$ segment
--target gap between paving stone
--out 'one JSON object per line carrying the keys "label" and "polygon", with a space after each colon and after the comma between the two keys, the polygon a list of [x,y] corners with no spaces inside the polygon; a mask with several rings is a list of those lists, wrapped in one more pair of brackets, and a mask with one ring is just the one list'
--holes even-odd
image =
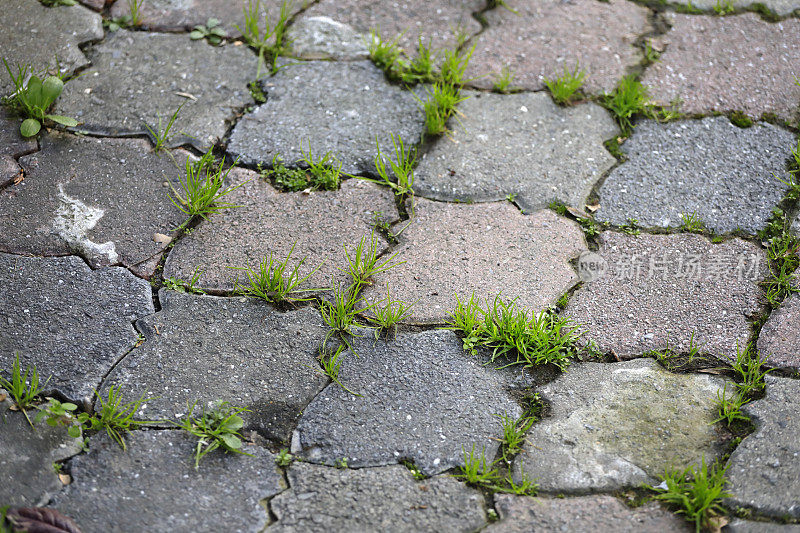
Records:
{"label": "gap between paving stone", "polygon": [[757,343],[757,348],[760,355],[766,355],[769,366],[796,368],[800,367],[800,294],[791,294],[782,302],[781,306],[774,310],[764,324],[760,332]]}

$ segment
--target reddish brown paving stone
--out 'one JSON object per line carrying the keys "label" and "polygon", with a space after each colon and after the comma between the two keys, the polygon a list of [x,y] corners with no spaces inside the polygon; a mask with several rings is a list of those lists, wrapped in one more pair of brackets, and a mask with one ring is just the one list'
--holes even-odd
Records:
{"label": "reddish brown paving stone", "polygon": [[456,304],[455,294],[468,299],[473,292],[482,299],[501,293],[507,299],[518,298],[521,305],[537,311],[554,303],[558,297],[575,285],[578,279],[569,261],[586,249],[586,243],[577,225],[545,209],[525,216],[510,203],[450,204],[418,199],[414,220],[401,235],[396,259],[404,263],[376,277],[375,284],[364,292],[366,300],[374,301],[385,298],[388,283],[392,298],[415,303],[409,321],[417,323],[442,323]]}
{"label": "reddish brown paving stone", "polygon": [[[251,171],[239,170],[230,174],[232,184],[253,179],[226,197],[228,202],[242,206],[215,215],[175,245],[165,265],[165,276],[189,279],[197,266],[206,269],[198,284],[205,288],[230,291],[237,276],[244,282],[247,274],[227,267],[255,267],[271,252],[275,260],[284,260],[295,244],[289,267],[293,268],[303,257],[306,261],[299,271],[303,276],[322,263],[319,270],[304,284],[304,288],[330,287],[332,276],[341,279],[339,269],[347,266],[343,245],[353,250],[363,236],[371,234],[374,213],[381,213],[391,221],[397,217],[392,193],[386,189],[355,179],[344,181],[339,191],[319,191],[311,193],[280,193]],[[378,248],[383,250],[386,244],[379,238]]]}
{"label": "reddish brown paving stone", "polygon": [[641,61],[641,53],[633,45],[637,37],[653,29],[648,21],[649,11],[645,8],[624,0],[601,2],[594,0],[575,0],[568,2],[557,0],[538,0],[534,2],[511,1],[507,4],[519,14],[515,14],[505,9],[496,9],[485,13],[490,26],[475,39],[476,48],[467,71],[467,78],[478,78],[472,84],[489,89],[493,83],[492,73],[498,73],[507,65],[515,75],[512,85],[528,89],[541,89],[545,87],[543,79],[561,75],[565,67],[573,69],[577,62],[586,72],[585,89],[592,93],[612,90],[628,69]]}
{"label": "reddish brown paving stone", "polygon": [[613,353],[624,360],[637,357],[651,350],[661,350],[668,346],[677,352],[689,352],[692,334],[694,345],[706,352],[730,359],[735,359],[737,344],[741,349],[747,345],[751,327],[747,319],[760,311],[761,290],[758,285],[766,273],[766,257],[764,251],[755,245],[737,238],[716,245],[701,236],[687,234],[630,236],[612,232],[604,232],[599,237],[599,254],[608,266],[598,278],[583,285],[572,297],[565,313],[584,327],[586,340],[595,342],[601,351]]}
{"label": "reddish brown paving stone", "polygon": [[760,332],[757,347],[761,355],[767,355],[769,366],[788,367],[800,367],[800,294],[793,294],[788,297],[779,308],[774,310]]}
{"label": "reddish brown paving stone", "polygon": [[650,88],[651,95],[658,103],[666,104],[678,97],[683,100],[681,111],[688,113],[724,112],[738,110],[758,119],[763,113],[773,113],[787,121],[795,118],[800,100],[800,88],[795,83],[795,75],[800,74],[800,20],[789,19],[776,23],[765,22],[752,12],[742,15],[722,17],[673,14],[673,28],[665,36],[667,47],[659,61],[647,69],[641,81]]}

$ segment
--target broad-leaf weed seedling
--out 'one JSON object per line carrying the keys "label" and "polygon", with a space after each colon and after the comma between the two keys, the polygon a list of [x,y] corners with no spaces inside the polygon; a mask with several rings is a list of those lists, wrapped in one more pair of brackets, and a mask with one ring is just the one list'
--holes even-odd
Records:
{"label": "broad-leaf weed seedling", "polygon": [[205,25],[196,25],[190,34],[190,38],[193,40],[207,39],[208,43],[214,46],[219,46],[227,36],[227,32],[221,25],[220,21],[215,18],[209,18]]}
{"label": "broad-leaf weed seedling", "polygon": [[406,467],[410,472],[415,480],[419,480],[418,481],[426,479],[427,475],[426,477],[421,471],[412,461],[408,460],[401,460],[400,463]]}
{"label": "broad-leaf weed seedling", "polygon": [[377,235],[373,232],[369,237],[363,236],[351,255],[345,244],[344,249],[348,265],[346,270],[340,269],[351,277],[352,281],[351,287],[353,294],[357,294],[363,285],[370,283],[371,278],[378,274],[385,272],[405,262],[394,262],[397,252],[392,254],[387,258],[383,260],[379,260],[378,239]]}
{"label": "broad-leaf weed seedling", "polygon": [[493,85],[493,90],[504,94],[513,90],[512,83],[515,76],[509,67],[506,66],[502,68],[500,73],[496,75]]}
{"label": "broad-leaf weed seedling", "polygon": [[166,144],[168,143],[170,138],[169,135],[177,119],[179,113],[186,102],[183,102],[171,116],[163,130],[162,127],[162,120],[160,115],[158,115],[158,125],[156,129],[151,128],[147,123],[145,127],[150,135],[154,143],[154,151],[158,152],[166,148]]}
{"label": "broad-leaf weed seedling", "polygon": [[219,448],[225,450],[223,451],[251,456],[241,449],[243,445],[239,431],[244,425],[243,419],[238,415],[249,410],[243,408],[231,406],[228,402],[222,402],[209,409],[203,408],[200,417],[193,416],[196,403],[190,407],[185,420],[180,423],[179,427],[198,438],[194,456],[195,460],[195,469],[199,469],[199,462],[207,454]]}
{"label": "broad-leaf weed seedling", "polygon": [[579,89],[583,84],[585,75],[585,71],[580,69],[577,63],[571,72],[565,65],[564,72],[561,76],[551,79],[545,78],[544,81],[547,87],[556,103],[563,105],[567,104],[575,98],[580,96]]}
{"label": "broad-leaf weed seedling", "polygon": [[631,132],[633,128],[632,118],[637,114],[649,115],[651,111],[650,106],[648,102],[649,96],[647,88],[632,75],[622,79],[617,87],[612,93],[605,93],[601,100],[604,106],[614,114],[618,121],[623,132],[626,134]]}
{"label": "broad-leaf weed seedling", "polygon": [[[262,9],[260,0],[248,0],[247,4],[243,6],[244,27],[236,26],[237,30],[242,34],[244,41],[258,52],[258,67],[256,79],[260,78],[260,71],[262,63],[269,62],[272,75],[278,71],[277,58],[288,50],[291,43],[286,37],[293,2],[284,0],[281,4],[280,13],[272,26],[268,12]],[[262,32],[259,22],[260,16],[263,10],[264,16],[264,31]]]}
{"label": "broad-leaf weed seedling", "polygon": [[248,182],[243,182],[237,185],[224,187],[224,183],[233,166],[223,172],[224,159],[217,165],[213,155],[210,150],[198,160],[194,162],[187,158],[185,166],[185,177],[179,180],[182,191],[181,195],[170,182],[170,186],[175,196],[170,195],[170,200],[181,211],[191,217],[198,216],[208,220],[208,215],[240,206],[227,203],[221,203],[219,200]]}
{"label": "broad-leaf weed seedling", "polygon": [[40,410],[35,419],[39,423],[43,418],[49,426],[54,427],[61,425],[67,427],[69,436],[73,438],[77,438],[81,436],[81,428],[80,424],[76,424],[77,418],[74,413],[77,409],[77,405],[69,402],[61,402],[56,399],[50,398],[48,403]]}
{"label": "broad-leaf weed seedling", "polygon": [[122,28],[127,28],[141,25],[141,16],[140,9],[144,0],[127,0],[128,8],[128,13],[118,17],[103,20],[103,26],[111,32],[115,32]]}
{"label": "broad-leaf weed seedling", "polygon": [[628,218],[626,224],[620,226],[620,230],[624,233],[628,235],[635,236],[640,234],[641,230],[638,225],[638,219]]}
{"label": "broad-leaf weed seedling", "polygon": [[187,292],[195,294],[207,294],[200,288],[196,286],[200,278],[204,272],[200,267],[196,267],[189,281],[187,282],[175,277],[171,277],[164,280],[163,286],[167,289],[183,293]]}
{"label": "broad-leaf weed seedling", "polygon": [[237,270],[245,271],[248,279],[246,284],[240,283],[237,278],[234,283],[234,291],[247,296],[263,299],[272,303],[309,301],[311,297],[302,297],[304,293],[320,290],[315,288],[304,289],[299,287],[323,265],[321,264],[305,275],[301,275],[300,271],[307,258],[303,258],[290,269],[288,265],[296,244],[295,242],[283,262],[273,258],[272,251],[260,262],[257,268],[243,267],[228,267]]}
{"label": "broad-leaf weed seedling", "polygon": [[122,403],[122,394],[118,386],[111,386],[108,390],[106,399],[94,392],[101,405],[100,411],[93,414],[85,413],[80,413],[77,417],[78,422],[86,429],[97,431],[105,430],[107,434],[125,450],[126,446],[123,435],[135,427],[155,423],[155,421],[147,421],[133,420],[141,407],[152,398],[146,398],[143,394],[138,400]]}
{"label": "broad-leaf weed seedling", "polygon": [[679,469],[666,471],[662,479],[666,488],[655,488],[659,493],[654,498],[665,502],[676,509],[676,513],[685,514],[686,521],[694,522],[697,533],[704,529],[712,529],[713,521],[717,517],[726,513],[721,504],[721,500],[731,495],[724,490],[726,482],[725,475],[727,468],[718,464],[706,465],[704,457],[699,467],[691,465],[684,470]]}
{"label": "broad-leaf weed seedling", "polygon": [[17,65],[15,74],[4,57],[3,63],[14,86],[14,92],[9,96],[3,98],[3,104],[10,108],[14,113],[24,118],[20,126],[20,134],[24,137],[32,137],[38,134],[43,123],[47,120],[69,127],[74,127],[78,125],[77,120],[66,116],[48,114],[47,112],[63,90],[64,82],[59,76],[48,76],[43,79],[39,76],[34,74],[32,67],[25,65]]}
{"label": "broad-leaf weed seedling", "polygon": [[[402,138],[391,133],[390,137],[394,148],[395,156],[394,160],[383,155],[377,137],[376,141],[377,153],[375,157],[375,164],[380,180],[362,177],[358,178],[391,187],[396,196],[414,195],[414,166],[416,159],[416,149],[406,150]],[[388,161],[391,172],[387,169],[386,162]]]}
{"label": "broad-leaf weed seedling", "polygon": [[278,453],[275,458],[275,462],[278,466],[283,467],[289,466],[294,460],[294,456],[290,453],[288,449],[282,448]]}
{"label": "broad-leaf weed seedling", "polygon": [[410,303],[392,299],[387,284],[387,297],[375,303],[371,308],[372,314],[367,316],[367,320],[376,327],[375,336],[377,339],[381,330],[388,336],[389,332],[394,331],[396,336],[396,326],[406,317],[410,314],[411,309],[416,302]]}
{"label": "broad-leaf weed seedling", "polygon": [[733,13],[736,10],[731,0],[717,0],[715,5],[713,9],[718,15],[723,16]]}
{"label": "broad-leaf weed seedling", "polygon": [[0,375],[0,386],[8,392],[12,397],[16,405],[23,413],[31,426],[31,421],[26,411],[40,394],[49,381],[49,377],[41,386],[39,376],[36,366],[27,366],[24,375],[21,370],[21,364],[19,354],[16,354],[11,372],[11,379],[9,380]]}

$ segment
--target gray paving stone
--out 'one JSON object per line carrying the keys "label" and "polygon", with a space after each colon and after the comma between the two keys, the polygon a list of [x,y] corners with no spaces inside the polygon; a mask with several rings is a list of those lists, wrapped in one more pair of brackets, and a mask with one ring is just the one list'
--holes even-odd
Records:
{"label": "gray paving stone", "polygon": [[762,328],[758,340],[757,347],[761,355],[768,355],[769,366],[786,367],[800,367],[800,295],[794,294],[788,297],[779,308],[772,312],[769,318]]}
{"label": "gray paving stone", "polygon": [[13,253],[45,255],[81,254],[94,268],[116,264],[124,265],[143,277],[150,278],[156,265],[150,259],[158,259],[168,244],[154,241],[154,233],[169,234],[187,218],[169,200],[170,189],[163,185],[169,180],[177,186],[178,177],[184,173],[178,166],[187,156],[187,152],[177,151],[173,154],[155,154],[146,141],[138,139],[99,139],[55,133],[41,137],[42,150],[19,160],[27,178],[17,185],[0,192],[0,250]]}
{"label": "gray paving stone", "polygon": [[114,2],[112,0],[79,0],[80,3],[95,10],[100,11],[108,3]]}
{"label": "gray paving stone", "polygon": [[521,453],[513,463],[516,478],[523,469],[529,478],[537,478],[542,491],[551,492],[594,492],[636,487],[643,483],[654,484],[667,467],[683,467],[701,460],[703,456],[709,461],[720,451],[719,438],[712,423],[716,415],[717,394],[723,387],[723,380],[707,375],[669,373],[650,358],[614,364],[590,363],[574,365],[554,381],[539,390],[541,397],[552,405],[552,414],[531,428]]}
{"label": "gray paving stone", "polygon": [[456,304],[456,293],[463,299],[474,293],[482,299],[502,293],[505,299],[518,298],[520,305],[536,311],[546,308],[577,283],[578,278],[569,261],[587,250],[585,240],[577,225],[545,209],[525,216],[509,202],[484,204],[448,204],[421,199],[417,201],[414,220],[401,234],[399,246],[395,248],[397,260],[406,262],[376,277],[374,285],[364,290],[365,299],[373,301],[385,298],[387,283],[393,298],[415,303],[408,321],[418,323],[443,323]]}
{"label": "gray paving stone", "polygon": [[[46,505],[52,495],[60,490],[63,486],[53,466],[53,462],[65,460],[81,451],[80,440],[69,437],[63,427],[52,428],[43,422],[37,423],[32,429],[22,412],[14,412],[9,410],[12,404],[9,400],[0,401],[0,478],[7,480],[0,485],[0,500],[5,505],[27,507]],[[36,409],[28,413],[33,421]],[[7,395],[0,393],[0,398]]]}
{"label": "gray paving stone", "polygon": [[264,302],[245,299],[198,296],[163,290],[160,294],[162,310],[137,322],[137,327],[144,335],[144,343],[127,355],[105,380],[103,390],[115,384],[132,397],[155,396],[141,413],[143,417],[151,419],[175,419],[185,414],[188,406],[197,401],[202,405],[210,401],[227,401],[234,405],[248,408],[251,412],[243,415],[248,428],[257,430],[265,437],[288,442],[291,431],[301,412],[317,393],[323,389],[328,380],[316,371],[318,350],[326,333],[319,314],[312,306],[286,313],[278,312]]}
{"label": "gray paving stone", "polygon": [[[3,0],[3,5],[0,11],[0,28],[4,28],[0,35],[0,57],[5,58],[15,73],[17,64],[27,64],[32,66],[36,72],[56,67],[56,59],[63,72],[72,73],[90,63],[78,46],[104,36],[100,15],[78,5],[47,8],[36,0]],[[13,89],[13,84],[4,66],[0,66],[0,95],[7,96]]]}
{"label": "gray paving stone", "polygon": [[593,103],[566,108],[555,105],[549,95],[542,93],[526,93],[511,95],[480,94],[472,92],[468,100],[459,105],[460,125],[454,125],[451,137],[440,139],[420,161],[416,174],[415,190],[421,195],[441,200],[482,201],[503,199],[509,194],[515,194],[517,202],[526,212],[545,207],[554,199],[581,209],[593,185],[617,161],[604,148],[602,142],[620,133],[608,112]]}
{"label": "gray paving stone", "polygon": [[637,357],[651,350],[661,350],[668,347],[678,352],[688,352],[692,341],[703,352],[734,360],[737,347],[746,347],[751,330],[748,318],[761,311],[759,281],[765,277],[767,261],[764,250],[742,239],[731,239],[719,244],[713,244],[706,238],[691,234],[629,236],[612,232],[603,232],[599,237],[599,255],[606,268],[600,277],[583,285],[571,298],[565,312],[576,322],[583,325],[586,340],[592,340],[603,352],[610,352],[623,359]]}
{"label": "gray paving stone", "polygon": [[288,471],[289,489],[270,500],[270,507],[278,520],[265,530],[270,533],[348,531],[476,531],[486,523],[483,498],[477,490],[470,488],[448,476],[439,476],[417,482],[404,466],[390,466],[379,468],[338,470],[334,468],[297,462]]}
{"label": "gray paving stone", "polygon": [[745,520],[737,519],[730,522],[726,529],[726,533],[800,533],[800,524],[781,524],[766,522],[747,521]]}
{"label": "gray paving stone", "polygon": [[755,13],[723,17],[674,14],[671,29],[664,37],[667,47],[659,61],[648,68],[641,79],[649,88],[655,102],[666,104],[678,97],[682,99],[681,111],[688,113],[724,112],[738,110],[756,119],[766,113],[773,113],[789,123],[796,117],[800,93],[800,88],[794,82],[794,75],[800,71],[800,20],[789,19],[776,23],[765,22]]}
{"label": "gray paving stone", "polygon": [[0,106],[0,157],[7,157],[16,158],[36,150],[37,144],[35,137],[27,139],[22,137],[19,132],[19,128],[22,120],[9,113],[5,107]]}
{"label": "gray paving stone", "polygon": [[185,433],[176,431],[135,431],[127,435],[127,452],[103,434],[92,437],[88,454],[78,456],[69,463],[74,482],[55,498],[52,506],[74,519],[83,532],[172,531],[206,531],[257,532],[262,530],[268,522],[267,512],[259,501],[281,491],[283,484],[271,453],[255,445],[245,444],[242,449],[253,456],[226,454],[220,450],[212,451],[201,460],[198,471],[194,467],[195,438]]}
{"label": "gray paving stone", "polygon": [[4,187],[11,185],[14,181],[19,179],[22,175],[21,169],[13,158],[9,156],[0,155],[0,191]]}
{"label": "gray paving stone", "polygon": [[424,116],[413,94],[387,82],[383,73],[369,61],[345,62],[314,61],[288,66],[280,71],[264,85],[268,101],[240,119],[233,131],[228,149],[245,163],[271,163],[273,156],[280,155],[288,165],[302,158],[303,152],[310,151],[317,158],[330,151],[343,162],[342,171],[350,174],[375,173],[374,158],[377,153],[376,138],[381,142],[382,152],[393,154],[389,134],[399,135],[408,145],[417,142],[423,130]]}
{"label": "gray paving stone", "polygon": [[653,502],[637,508],[630,508],[614,497],[606,495],[560,498],[532,498],[498,493],[494,498],[500,520],[483,530],[487,533],[524,533],[534,531],[612,531],[633,533],[648,532],[654,533],[666,531],[688,531],[692,530],[681,517],[663,509]]}
{"label": "gray paving stone", "polygon": [[187,35],[160,34],[119,30],[108,37],[92,51],[92,66],[80,77],[68,83],[56,104],[55,112],[74,117],[82,123],[81,130],[103,134],[116,134],[124,132],[146,133],[145,123],[158,130],[160,116],[162,129],[179,106],[185,103],[173,127],[175,138],[181,133],[189,137],[189,141],[202,148],[222,138],[239,109],[252,101],[247,84],[256,77],[257,57],[244,46],[213,47],[201,40],[192,42]]}
{"label": "gray paving stone", "polygon": [[[778,15],[781,16],[787,15],[800,8],[800,2],[797,0],[762,0],[758,1],[750,0],[731,0],[731,5],[738,9],[754,8],[758,4],[763,5]],[[687,5],[691,4],[694,8],[712,11],[717,5],[716,0],[674,0],[673,3]]]}
{"label": "gray paving stone", "polygon": [[356,356],[347,352],[338,379],[361,397],[350,394],[337,384],[331,384],[310,403],[298,423],[296,442],[309,461],[329,464],[346,457],[350,467],[382,466],[410,458],[424,473],[435,474],[462,464],[464,449],[485,450],[486,457],[494,457],[503,431],[496,415],[521,416],[522,410],[505,390],[510,383],[508,374],[483,365],[481,360],[465,353],[458,338],[450,331],[429,331],[424,333],[401,335],[393,341],[375,340],[369,332],[353,344]]}
{"label": "gray paving stone", "polygon": [[637,219],[640,225],[647,227],[681,227],[683,215],[695,214],[715,233],[724,233],[740,229],[754,235],[767,224],[772,210],[782,200],[787,188],[779,179],[787,182],[791,179],[786,169],[786,160],[795,144],[794,134],[767,123],[759,123],[747,129],[737,128],[725,117],[715,117],[694,121],[684,121],[662,124],[652,121],[642,121],[632,135],[621,147],[628,160],[610,172],[599,191],[601,208],[597,211],[596,218],[623,226],[629,218]]}
{"label": "gray paving stone", "polygon": [[747,405],[743,409],[751,418],[756,427],[755,432],[744,439],[731,456],[727,473],[728,483],[727,490],[734,495],[726,501],[729,505],[746,507],[766,516],[778,518],[800,518],[800,431],[797,415],[800,402],[800,380],[767,376],[766,396]]}
{"label": "gray paving stone", "polygon": [[[233,184],[250,179],[254,180],[226,197],[229,202],[243,206],[212,216],[210,223],[203,224],[175,245],[165,264],[165,276],[189,280],[197,265],[205,269],[199,286],[220,290],[233,290],[233,280],[238,276],[246,282],[246,274],[227,267],[255,267],[271,252],[276,260],[284,260],[294,244],[290,268],[306,257],[306,261],[299,271],[304,276],[319,265],[320,269],[308,279],[303,288],[322,288],[331,286],[331,278],[340,279],[341,272],[337,269],[347,266],[343,245],[352,251],[364,235],[370,236],[374,214],[379,212],[393,220],[397,217],[392,192],[361,180],[346,180],[339,191],[318,191],[310,194],[296,193],[280,193],[251,171],[234,171],[229,176]],[[379,238],[379,249],[384,250],[384,241]]]}
{"label": "gray paving stone", "polygon": [[54,390],[75,401],[88,400],[104,376],[123,354],[132,348],[137,338],[132,322],[154,311],[149,284],[122,268],[112,267],[93,271],[79,258],[74,256],[48,259],[0,254],[0,308],[0,368],[11,368],[16,352],[20,355],[23,365],[35,364],[42,378],[52,377],[45,392]]}
{"label": "gray paving stone", "polygon": [[494,76],[507,66],[515,75],[513,86],[534,90],[544,88],[544,79],[562,75],[565,67],[572,70],[577,64],[586,71],[584,89],[592,94],[612,90],[629,69],[641,61],[641,53],[633,44],[639,36],[652,30],[647,9],[624,0],[612,0],[600,3],[590,0],[575,0],[568,2],[557,0],[544,0],[529,2],[514,0],[507,3],[516,13],[500,8],[485,12],[489,27],[474,40],[477,45],[467,72],[467,78],[475,78],[472,84],[484,88],[492,88]]}
{"label": "gray paving stone", "polygon": [[288,38],[291,44],[291,49],[294,56],[310,59],[365,59],[369,57],[368,42],[367,37],[356,32],[351,26],[337,21],[327,16],[311,16],[300,18],[296,23],[292,25],[288,33]]}

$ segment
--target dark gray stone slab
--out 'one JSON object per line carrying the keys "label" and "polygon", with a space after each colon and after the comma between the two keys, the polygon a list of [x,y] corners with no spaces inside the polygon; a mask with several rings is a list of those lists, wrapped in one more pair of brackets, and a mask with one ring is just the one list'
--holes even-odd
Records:
{"label": "dark gray stone slab", "polygon": [[259,532],[268,523],[268,515],[260,501],[281,491],[283,484],[272,454],[257,445],[245,444],[242,449],[253,456],[227,454],[217,449],[202,458],[198,471],[194,467],[195,438],[181,431],[168,431],[137,431],[127,434],[127,452],[104,434],[91,438],[90,451],[71,460],[70,467],[74,482],[55,498],[51,506],[74,519],[83,532],[174,531],[208,531]]}
{"label": "dark gray stone slab", "polygon": [[705,237],[688,234],[630,236],[613,232],[604,232],[598,237],[599,249],[595,255],[604,268],[599,276],[576,290],[566,309],[566,314],[584,327],[586,340],[594,341],[600,350],[613,353],[623,359],[637,357],[649,351],[669,348],[680,353],[688,352],[692,344],[701,351],[735,361],[737,349],[747,345],[751,330],[749,319],[762,309],[760,282],[766,275],[767,258],[762,248],[740,239],[731,239],[719,244],[713,244]]}
{"label": "dark gray stone slab", "polygon": [[789,182],[790,177],[786,169],[786,160],[796,142],[792,133],[767,123],[759,123],[747,129],[737,128],[724,116],[661,124],[654,121],[645,121],[639,124],[630,139],[621,146],[628,159],[609,174],[599,192],[601,202],[596,218],[618,225],[624,225],[628,218],[635,218],[645,227],[681,227],[683,215],[695,214],[715,233],[725,233],[738,229],[754,234],[766,224],[774,207],[779,204],[787,188],[779,179]]}
{"label": "dark gray stone slab", "polygon": [[[51,427],[43,422],[31,427],[22,412],[15,412],[8,410],[12,403],[7,400],[0,402],[0,478],[6,481],[0,485],[0,500],[4,505],[26,507],[46,505],[52,495],[59,491],[63,486],[53,466],[54,462],[65,460],[81,451],[81,441],[68,436],[65,427]],[[30,409],[29,418],[34,419],[35,409]],[[0,392],[0,397],[6,395]]]}
{"label": "dark gray stone slab", "polygon": [[[78,5],[47,8],[36,0],[3,0],[0,16],[0,57],[5,58],[16,75],[16,65],[28,64],[37,72],[47,69],[56,69],[56,59],[63,73],[72,73],[90,63],[78,45],[104,37],[100,15]],[[7,96],[13,89],[13,84],[4,65],[0,65],[0,95]]]}
{"label": "dark gray stone slab", "polygon": [[133,347],[137,338],[132,322],[154,311],[149,284],[122,268],[112,267],[92,271],[79,257],[42,259],[0,253],[0,339],[0,368],[11,368],[16,352],[20,355],[23,365],[35,364],[43,380],[52,376],[45,392],[54,390],[75,401],[88,400],[102,378],[121,357]]}
{"label": "dark gray stone slab", "polygon": [[168,234],[187,218],[170,201],[171,190],[165,185],[169,180],[177,187],[179,178],[185,171],[177,165],[187,157],[186,152],[178,151],[173,154],[155,154],[146,141],[138,139],[107,139],[87,138],[64,134],[52,134],[41,137],[42,150],[19,160],[27,178],[17,185],[0,192],[0,251],[38,255],[81,254],[94,268],[116,264],[124,265],[143,277],[151,277],[155,265],[149,259],[159,257],[168,244],[154,241],[154,233]]}
{"label": "dark gray stone slab", "polygon": [[301,411],[329,381],[314,369],[318,368],[316,357],[325,333],[319,312],[311,307],[285,313],[277,312],[264,302],[240,298],[223,298],[185,294],[163,290],[159,293],[162,310],[137,322],[137,328],[144,334],[145,342],[131,352],[109,375],[102,388],[117,385],[134,397],[155,396],[140,414],[146,419],[175,419],[186,414],[188,404],[221,400],[252,410],[242,415],[248,428],[255,429],[268,438],[287,441]]}
{"label": "dark gray stone slab", "polygon": [[399,135],[408,146],[417,142],[423,130],[424,116],[413,94],[387,82],[383,73],[369,61],[341,62],[314,61],[287,66],[265,82],[267,102],[243,117],[234,128],[228,149],[247,163],[271,163],[273,156],[280,155],[287,164],[297,162],[309,150],[317,158],[330,151],[343,162],[342,171],[349,173],[375,173],[374,159],[377,153],[376,137],[384,153],[393,154],[390,134]]}
{"label": "dark gray stone slab", "polygon": [[650,358],[614,364],[588,363],[571,366],[566,372],[540,390],[540,394],[552,407],[552,413],[529,431],[522,451],[513,464],[516,477],[523,469],[528,478],[537,478],[542,491],[583,493],[636,487],[643,483],[654,484],[667,467],[681,468],[699,462],[703,456],[709,463],[721,450],[721,441],[712,423],[716,416],[717,393],[723,388],[723,380],[707,375],[670,373]]}
{"label": "dark gray stone slab", "polygon": [[503,431],[496,415],[521,416],[522,410],[505,390],[510,384],[508,375],[482,363],[478,358],[466,354],[454,332],[430,331],[422,333],[403,335],[392,341],[377,340],[369,333],[353,344],[357,357],[351,352],[345,353],[339,380],[361,397],[350,394],[337,384],[329,385],[305,410],[298,425],[298,442],[309,461],[330,464],[345,457],[351,467],[379,466],[398,463],[401,459],[411,459],[424,473],[433,474],[463,464],[463,449],[470,451],[474,443],[477,453],[485,449],[486,457],[494,458]]}
{"label": "dark gray stone slab", "polygon": [[726,501],[729,505],[746,507],[763,515],[779,518],[789,517],[795,519],[800,518],[800,427],[797,414],[800,403],[800,380],[780,378],[768,376],[765,398],[749,403],[744,409],[756,426],[755,432],[744,439],[731,456],[727,473],[728,483],[727,490],[734,495]]}
{"label": "dark gray stone slab", "polygon": [[36,150],[37,146],[36,138],[23,138],[20,134],[19,129],[22,119],[13,115],[4,107],[0,106],[0,157],[9,156],[7,157],[16,158]]}
{"label": "dark gray stone slab", "polygon": [[246,84],[256,77],[257,57],[245,46],[214,47],[201,40],[193,41],[186,35],[160,34],[119,30],[92,49],[92,66],[82,76],[68,83],[56,104],[55,112],[73,117],[83,123],[78,129],[104,134],[127,132],[147,133],[144,123],[157,130],[160,116],[163,129],[178,107],[185,103],[172,129],[174,136],[183,133],[198,147],[208,146],[221,138],[240,109],[252,101]]}
{"label": "dark gray stone slab", "polygon": [[786,299],[779,308],[774,311],[762,328],[759,336],[757,346],[761,355],[767,355],[770,366],[787,367],[800,367],[800,295],[794,293]]}
{"label": "dark gray stone slab", "polygon": [[510,194],[516,195],[516,201],[527,211],[543,208],[555,199],[581,209],[593,185],[617,161],[604,149],[603,142],[620,132],[608,112],[593,103],[566,108],[558,107],[546,93],[526,93],[510,95],[483,94],[471,92],[468,100],[459,104],[460,124],[454,124],[452,136],[438,140],[431,150],[421,160],[417,168],[415,190],[423,196],[448,201],[482,201],[503,199]]}
{"label": "dark gray stone slab", "polygon": [[297,462],[288,471],[289,489],[270,500],[270,507],[278,520],[265,530],[270,533],[352,531],[476,531],[486,523],[483,498],[477,490],[470,488],[448,476],[438,476],[417,482],[404,466],[390,466],[379,468],[338,470],[334,468]]}

